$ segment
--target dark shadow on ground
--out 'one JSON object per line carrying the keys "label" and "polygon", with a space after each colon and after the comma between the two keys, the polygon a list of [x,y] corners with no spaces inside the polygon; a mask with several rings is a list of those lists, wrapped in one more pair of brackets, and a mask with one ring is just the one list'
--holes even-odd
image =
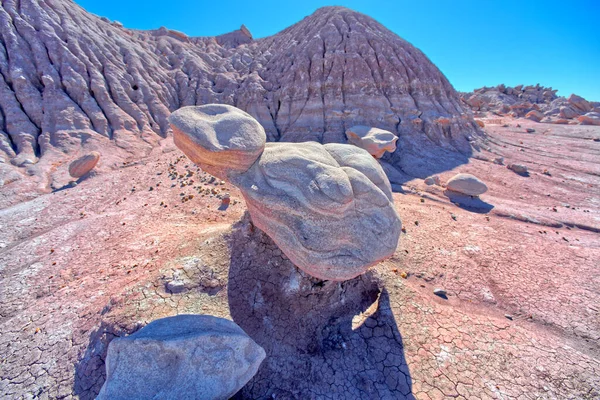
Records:
{"label": "dark shadow on ground", "polygon": [[71,181],[61,187],[54,189],[53,192],[57,192],[76,187],[79,184],[85,180],[92,177],[96,175],[95,171],[91,171],[76,180]]}
{"label": "dark shadow on ground", "polygon": [[454,192],[449,190],[445,190],[444,193],[449,199],[453,203],[459,207],[468,211],[476,213],[485,214],[489,213],[495,206],[482,200],[478,197],[470,196]]}
{"label": "dark shadow on ground", "polygon": [[[233,228],[230,238],[231,258],[228,287],[229,306],[233,320],[266,351],[267,356],[256,375],[234,398],[239,399],[312,399],[325,398],[348,399],[398,399],[413,398],[411,390],[412,382],[404,354],[402,338],[391,310],[388,293],[370,271],[352,280],[342,282],[322,281],[311,277],[296,268],[281,252],[269,237],[253,226],[247,216]],[[365,311],[360,323],[353,329],[353,317]]]}
{"label": "dark shadow on ground", "polygon": [[79,400],[91,400],[95,399],[105,381],[106,376],[105,367],[105,361],[109,344],[114,338],[127,335],[140,328],[124,329],[115,325],[103,321],[98,328],[93,331],[90,335],[89,342],[85,352],[75,365],[75,378],[73,388],[73,393]]}

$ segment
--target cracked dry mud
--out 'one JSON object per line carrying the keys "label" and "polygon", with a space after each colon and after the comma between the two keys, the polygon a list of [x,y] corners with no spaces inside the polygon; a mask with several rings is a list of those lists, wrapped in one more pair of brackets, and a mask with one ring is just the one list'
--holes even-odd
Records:
{"label": "cracked dry mud", "polygon": [[[244,218],[245,206],[238,190],[201,172],[166,141],[146,159],[88,178],[75,186],[0,210],[0,398],[95,398],[104,380],[104,359],[109,340],[134,331],[154,319],[181,313],[204,313],[233,319],[267,350],[267,358],[256,376],[236,398],[415,398],[532,399],[598,398],[600,394],[600,285],[597,262],[600,258],[599,148],[600,127],[546,125],[507,119],[486,120],[489,148],[465,164],[441,174],[443,182],[458,172],[474,173],[488,184],[489,191],[471,205],[454,205],[439,186],[426,186],[421,179],[409,180],[393,198],[406,229],[395,255],[354,280],[342,283],[323,282],[308,277],[292,266],[271,241]],[[491,160],[497,157],[529,166],[530,177],[520,176]],[[447,290],[448,301],[433,295],[434,287]],[[219,197],[230,192],[231,204],[226,208]],[[535,134],[524,133],[529,126],[537,129]]]}

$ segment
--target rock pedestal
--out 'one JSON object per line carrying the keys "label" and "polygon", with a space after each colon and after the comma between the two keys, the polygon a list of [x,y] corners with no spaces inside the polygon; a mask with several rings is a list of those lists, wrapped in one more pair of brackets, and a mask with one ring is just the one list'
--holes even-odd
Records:
{"label": "rock pedestal", "polygon": [[[294,264],[311,275],[321,279],[341,281],[353,278],[365,272],[368,267],[393,254],[399,239],[401,223],[394,207],[390,183],[380,165],[367,151],[354,146],[341,144],[299,143],[266,143],[263,128],[247,114],[231,106],[219,105],[207,105],[195,107],[185,107],[173,113],[169,120],[176,135],[175,142],[189,158],[211,173],[236,185],[244,195],[253,223],[269,235]],[[223,162],[222,155],[232,163]]]}

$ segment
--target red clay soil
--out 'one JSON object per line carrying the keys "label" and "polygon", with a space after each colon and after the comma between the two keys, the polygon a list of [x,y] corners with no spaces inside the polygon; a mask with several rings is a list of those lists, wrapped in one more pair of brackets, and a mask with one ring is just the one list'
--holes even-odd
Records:
{"label": "red clay soil", "polygon": [[[354,343],[367,337],[393,338],[403,351],[397,376],[382,376],[394,397],[507,399],[514,398],[600,398],[600,141],[600,127],[538,124],[530,121],[494,118],[485,121],[490,146],[466,164],[440,174],[443,183],[459,171],[474,174],[486,183],[490,190],[478,199],[447,198],[443,187],[425,185],[421,179],[410,180],[394,198],[405,229],[395,256],[375,266],[359,287],[374,287],[378,296],[358,298]],[[274,292],[282,300],[300,278],[302,290],[325,291],[333,296],[344,295],[343,284],[315,282],[296,270],[272,244],[245,239],[241,248],[234,239],[253,227],[248,222],[237,224],[246,210],[238,190],[201,172],[177,151],[165,152],[158,149],[149,158],[86,179],[78,185],[0,210],[0,398],[94,398],[104,381],[104,356],[110,339],[131,332],[154,319],[182,313],[204,313],[230,318],[243,307],[230,310],[232,299],[239,303],[246,280],[229,282],[233,267],[243,262],[265,261],[280,274],[264,281],[284,288]],[[378,342],[365,340],[364,354],[377,366],[394,367],[395,361],[376,347]],[[530,176],[521,176],[491,160],[497,157],[528,166]],[[239,397],[263,396],[258,383],[242,391]],[[384,325],[370,324],[369,314],[387,314]],[[377,398],[377,391],[363,381],[364,398]],[[218,196],[231,192],[231,203],[226,209]],[[437,287],[446,291],[447,299],[432,294]],[[344,395],[331,386],[331,398]],[[368,308],[361,303],[370,298],[374,304]]]}

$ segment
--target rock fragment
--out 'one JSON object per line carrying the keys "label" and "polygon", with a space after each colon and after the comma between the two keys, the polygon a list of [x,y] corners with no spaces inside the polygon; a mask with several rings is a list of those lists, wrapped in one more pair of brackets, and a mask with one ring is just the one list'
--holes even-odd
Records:
{"label": "rock fragment", "polygon": [[360,126],[354,126],[347,130],[345,133],[349,143],[366,150],[373,156],[376,158],[381,158],[386,151],[392,153],[395,151],[398,138],[396,135],[389,131],[377,128],[358,125]]}
{"label": "rock fragment", "polygon": [[448,181],[446,185],[447,189],[455,192],[460,193],[471,196],[478,196],[486,192],[488,188],[486,184],[482,181],[473,175],[464,173],[459,173],[453,177]]}
{"label": "rock fragment", "polygon": [[441,186],[441,181],[439,175],[433,175],[429,177],[427,177],[424,181],[424,183],[429,186],[435,185],[440,186]]}
{"label": "rock fragment", "polygon": [[580,116],[577,118],[579,122],[583,125],[600,125],[600,113],[596,112],[589,112],[584,115]]}
{"label": "rock fragment", "polygon": [[544,114],[536,110],[532,110],[525,115],[525,118],[532,120],[536,122],[540,122],[544,117]]}
{"label": "rock fragment", "polygon": [[256,373],[265,356],[264,350],[258,345],[238,326],[233,321],[206,315],[180,315],[156,320],[132,335],[115,339],[109,345],[106,361],[107,378],[97,398],[101,400],[136,399],[228,399],[246,384]]}
{"label": "rock fragment", "polygon": [[508,165],[507,164],[507,168],[519,174],[526,174],[528,173],[528,169],[527,166],[520,164],[512,163]]}
{"label": "rock fragment", "polygon": [[93,151],[73,161],[69,166],[69,174],[74,178],[79,178],[85,175],[91,171],[97,164],[100,158],[100,153]]}

